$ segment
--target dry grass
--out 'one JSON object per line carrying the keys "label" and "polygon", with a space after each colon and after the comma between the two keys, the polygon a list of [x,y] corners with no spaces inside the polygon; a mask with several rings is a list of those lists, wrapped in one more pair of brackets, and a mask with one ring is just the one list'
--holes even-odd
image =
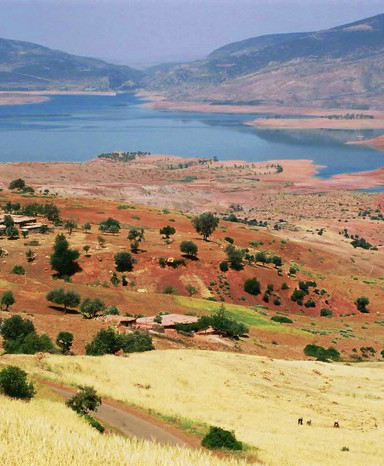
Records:
{"label": "dry grass", "polygon": [[[238,354],[180,350],[133,354],[126,358],[108,356],[99,358],[48,356],[40,362],[34,357],[22,356],[4,356],[4,362],[12,361],[28,369],[30,373],[67,384],[92,384],[101,393],[117,400],[138,405],[166,415],[174,415],[235,430],[238,439],[260,448],[259,457],[270,465],[384,465],[384,445],[382,441],[384,430],[384,373],[380,364],[352,366],[305,361],[285,361]],[[313,426],[297,427],[298,416],[312,419]],[[340,419],[341,429],[332,429],[334,419]],[[150,385],[149,389],[140,388],[137,384]],[[342,447],[348,447],[350,451],[342,451]]]}
{"label": "dry grass", "polygon": [[130,440],[114,435],[101,435],[61,403],[44,400],[38,400],[27,403],[0,397],[0,416],[2,420],[0,424],[0,464],[9,466],[28,465],[73,466],[104,465],[148,465],[159,466],[178,465],[182,466],[193,465],[205,466],[210,464],[235,465],[239,463],[229,460],[220,460],[207,455],[200,451],[171,447],[161,446],[155,443]]}

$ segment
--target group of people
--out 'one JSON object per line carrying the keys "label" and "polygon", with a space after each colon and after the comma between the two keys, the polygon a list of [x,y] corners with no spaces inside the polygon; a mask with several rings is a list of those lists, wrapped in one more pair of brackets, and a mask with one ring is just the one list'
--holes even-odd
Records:
{"label": "group of people", "polygon": [[[298,420],[298,425],[302,425],[304,424],[304,420],[303,417],[299,417]],[[338,420],[335,420],[333,426],[335,428],[340,428],[340,425]],[[306,424],[309,426],[313,425],[312,424],[312,420],[310,419],[306,421]]]}

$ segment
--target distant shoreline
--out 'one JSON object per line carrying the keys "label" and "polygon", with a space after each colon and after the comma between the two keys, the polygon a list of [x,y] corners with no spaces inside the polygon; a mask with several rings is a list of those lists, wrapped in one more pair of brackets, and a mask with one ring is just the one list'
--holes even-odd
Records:
{"label": "distant shoreline", "polygon": [[59,95],[79,95],[102,96],[114,96],[118,94],[114,91],[75,91],[77,90],[70,91],[49,90],[45,91],[0,91],[0,106],[11,105],[17,105],[36,104],[46,102],[52,99],[48,96]]}

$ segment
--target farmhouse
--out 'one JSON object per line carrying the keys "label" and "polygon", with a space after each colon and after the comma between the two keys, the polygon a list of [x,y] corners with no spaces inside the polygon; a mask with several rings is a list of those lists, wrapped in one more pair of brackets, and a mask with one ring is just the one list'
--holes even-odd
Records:
{"label": "farmhouse", "polygon": [[179,314],[166,314],[161,316],[161,323],[155,322],[156,316],[144,317],[136,319],[136,325],[141,328],[150,329],[159,325],[167,329],[174,328],[176,324],[190,324],[194,323],[198,321],[198,317]]}

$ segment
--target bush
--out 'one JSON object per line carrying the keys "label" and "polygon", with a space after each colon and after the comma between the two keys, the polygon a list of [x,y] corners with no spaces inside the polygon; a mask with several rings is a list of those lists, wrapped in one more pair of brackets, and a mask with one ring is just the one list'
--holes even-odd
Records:
{"label": "bush", "polygon": [[28,383],[27,380],[27,373],[21,369],[15,366],[8,366],[0,371],[0,392],[5,395],[10,397],[19,399],[28,400],[28,401],[33,398],[36,392],[34,386],[32,382]]}
{"label": "bush", "polygon": [[126,353],[141,352],[153,350],[154,348],[152,341],[152,337],[147,333],[140,332],[138,331],[131,334],[121,335],[116,332],[113,328],[101,329],[94,337],[92,341],[86,347],[86,355],[99,356],[106,354],[115,354],[122,349]]}
{"label": "bush", "polygon": [[147,333],[137,331],[131,334],[121,335],[121,349],[126,353],[143,352],[153,350],[155,349],[152,342],[152,337]]}
{"label": "bush", "polygon": [[120,315],[120,313],[119,309],[115,306],[111,306],[107,307],[104,313],[106,315]]}
{"label": "bush", "polygon": [[89,386],[79,386],[79,391],[69,399],[67,400],[65,404],[78,414],[83,415],[89,415],[89,411],[95,412],[101,404],[101,398],[97,394],[94,388]]}
{"label": "bush", "polygon": [[320,316],[325,317],[329,317],[329,318],[333,317],[333,313],[330,309],[326,308],[324,308],[320,310]]}
{"label": "bush", "polygon": [[164,287],[163,292],[163,294],[175,294],[177,291],[174,287],[169,285],[169,286]]}
{"label": "bush", "polygon": [[291,296],[291,300],[295,302],[301,302],[304,297],[306,293],[302,290],[296,288],[293,292]]}
{"label": "bush", "polygon": [[106,354],[116,354],[121,348],[121,339],[119,334],[117,334],[113,328],[99,330],[90,343],[85,346],[87,356],[88,355],[95,356],[100,356]]}
{"label": "bush", "polygon": [[316,307],[316,303],[313,299],[309,299],[305,302],[304,306],[307,308],[312,308]]}
{"label": "bush", "polygon": [[284,316],[277,315],[272,317],[271,316],[271,320],[279,323],[292,323],[294,322],[290,319]]}
{"label": "bush", "polygon": [[369,298],[364,296],[361,296],[355,300],[355,304],[358,310],[363,313],[369,313],[369,311],[367,308],[367,307],[369,304]]}
{"label": "bush", "polygon": [[18,315],[13,316],[4,320],[1,327],[0,333],[4,340],[14,340],[25,337],[30,333],[35,332],[35,328],[31,320],[27,319],[24,319]]}
{"label": "bush", "polygon": [[12,291],[5,291],[2,295],[0,303],[2,308],[5,307],[5,310],[8,311],[10,306],[12,306],[15,302],[15,300]]}
{"label": "bush", "polygon": [[12,269],[11,273],[13,274],[20,275],[25,275],[25,270],[23,266],[19,265],[15,265]]}
{"label": "bush", "polygon": [[250,278],[244,281],[244,291],[252,295],[256,295],[260,294],[261,289],[260,282],[255,278]]}
{"label": "bush", "polygon": [[331,347],[327,349],[323,347],[312,344],[305,345],[304,352],[307,356],[314,357],[319,361],[328,362],[329,360],[338,361],[340,360],[340,353],[336,349]]}
{"label": "bush", "polygon": [[192,241],[183,241],[180,245],[180,249],[182,253],[186,254],[185,255],[194,257],[196,256],[198,252],[198,248],[196,244]]}
{"label": "bush", "polygon": [[210,426],[209,432],[205,436],[202,441],[202,446],[209,449],[219,449],[238,450],[242,450],[243,446],[241,442],[237,440],[234,433],[230,431],[220,428],[221,427]]}
{"label": "bush", "polygon": [[227,236],[227,237],[224,238],[225,241],[231,244],[234,244],[234,239],[232,238]]}
{"label": "bush", "polygon": [[230,261],[231,267],[235,270],[241,270],[243,267],[243,261],[245,254],[245,250],[237,248],[233,245],[229,244],[226,249],[226,252],[229,263]]}
{"label": "bush", "polygon": [[104,433],[105,431],[105,427],[96,419],[90,415],[88,414],[83,414],[82,416],[90,425],[101,433]]}
{"label": "bush", "polygon": [[229,269],[228,262],[226,261],[222,261],[219,265],[220,271],[225,272],[227,272]]}

